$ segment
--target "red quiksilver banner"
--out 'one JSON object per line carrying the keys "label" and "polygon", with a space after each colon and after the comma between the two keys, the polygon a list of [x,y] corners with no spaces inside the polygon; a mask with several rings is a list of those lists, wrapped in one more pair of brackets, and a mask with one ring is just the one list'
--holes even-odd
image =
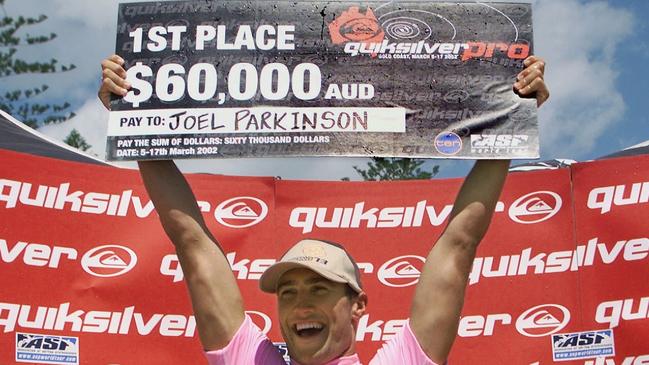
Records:
{"label": "red quiksilver banner", "polygon": [[[72,364],[205,364],[182,274],[172,246],[163,231],[137,171],[87,165],[0,151],[0,335],[0,362]],[[457,338],[448,363],[523,364],[641,364],[649,361],[649,234],[645,223],[649,215],[649,156],[577,164],[568,169],[510,174],[488,233],[477,252]],[[210,229],[219,240],[238,280],[251,318],[284,350],[276,319],[275,297],[258,290],[258,276],[295,242],[307,236],[341,242],[358,261],[369,300],[369,313],[361,319],[357,333],[361,358],[366,363],[383,341],[390,338],[406,321],[413,291],[426,255],[444,227],[462,179],[392,182],[313,182],[194,174],[187,175]],[[596,353],[608,358],[594,359]]]}

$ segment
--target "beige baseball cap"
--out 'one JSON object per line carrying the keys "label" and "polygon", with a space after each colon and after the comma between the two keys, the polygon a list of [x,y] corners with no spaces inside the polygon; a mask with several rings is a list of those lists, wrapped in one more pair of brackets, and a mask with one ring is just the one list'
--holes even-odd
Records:
{"label": "beige baseball cap", "polygon": [[305,239],[298,242],[284,254],[280,260],[268,268],[262,275],[259,282],[262,291],[270,293],[276,293],[278,282],[281,276],[288,271],[297,268],[305,268],[313,271],[327,279],[335,282],[348,284],[353,290],[359,293],[363,290],[360,279],[360,273],[357,264],[349,254],[341,245],[326,241],[314,239]]}

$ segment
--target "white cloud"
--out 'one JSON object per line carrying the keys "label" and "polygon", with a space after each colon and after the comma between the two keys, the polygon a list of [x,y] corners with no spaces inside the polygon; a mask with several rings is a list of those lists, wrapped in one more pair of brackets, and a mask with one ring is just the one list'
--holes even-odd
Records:
{"label": "white cloud", "polygon": [[621,93],[616,84],[615,56],[617,48],[621,46],[624,39],[632,33],[634,20],[633,14],[626,10],[612,7],[605,2],[580,2],[576,0],[538,0],[535,9],[535,23],[536,53],[546,59],[548,66],[546,73],[546,81],[551,91],[551,99],[541,110],[540,115],[542,146],[545,157],[571,157],[580,158],[589,157],[598,139],[602,136],[606,129],[621,121],[625,110],[625,103]]}
{"label": "white cloud", "polygon": [[84,26],[102,31],[114,32],[117,20],[117,11],[119,2],[114,0],[94,0],[90,1],[68,0],[54,0],[49,2],[53,8],[53,14],[60,18],[84,24]]}
{"label": "white cloud", "polygon": [[110,0],[94,0],[90,1],[76,0],[57,0],[45,1],[23,0],[6,0],[5,8],[9,16],[16,16],[20,15],[31,16],[36,16],[42,14],[47,14],[51,21],[55,19],[64,21],[71,26],[78,29],[79,25],[83,27],[92,28],[98,30],[104,30],[113,32],[116,25],[117,8],[120,1]]}
{"label": "white cloud", "polygon": [[104,108],[97,98],[91,98],[79,108],[75,117],[62,123],[47,125],[39,128],[39,132],[60,140],[65,139],[73,129],[77,130],[92,147],[86,152],[103,158],[105,154],[106,138],[106,122],[108,119],[108,113]]}

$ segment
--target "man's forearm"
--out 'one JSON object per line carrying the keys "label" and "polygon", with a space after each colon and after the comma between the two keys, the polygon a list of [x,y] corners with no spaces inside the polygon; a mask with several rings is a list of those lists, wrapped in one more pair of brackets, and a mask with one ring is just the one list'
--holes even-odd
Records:
{"label": "man's forearm", "polygon": [[457,219],[461,221],[461,228],[462,234],[466,234],[479,242],[486,232],[490,223],[494,210],[499,198],[507,175],[510,162],[509,160],[478,160],[475,164],[469,174],[466,178],[456,198],[449,220],[449,227],[446,229],[453,229]]}
{"label": "man's forearm", "polygon": [[198,229],[211,236],[206,227],[195,197],[186,180],[173,161],[167,160],[163,161],[139,161],[138,164],[143,181],[149,195],[154,204],[166,233],[176,245],[184,241],[183,236],[192,231]]}

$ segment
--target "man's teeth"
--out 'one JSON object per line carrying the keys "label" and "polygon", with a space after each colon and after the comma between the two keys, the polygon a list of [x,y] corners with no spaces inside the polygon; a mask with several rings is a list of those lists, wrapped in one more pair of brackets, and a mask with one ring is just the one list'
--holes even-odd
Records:
{"label": "man's teeth", "polygon": [[297,331],[301,331],[307,329],[321,329],[324,327],[320,324],[316,323],[301,323],[296,325],[296,329]]}

